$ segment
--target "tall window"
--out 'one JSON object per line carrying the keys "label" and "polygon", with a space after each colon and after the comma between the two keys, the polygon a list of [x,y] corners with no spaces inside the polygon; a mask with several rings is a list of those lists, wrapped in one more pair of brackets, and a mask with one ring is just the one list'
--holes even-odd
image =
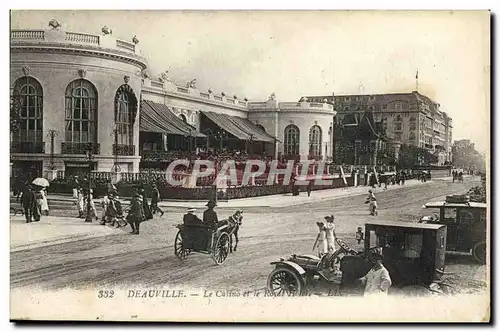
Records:
{"label": "tall window", "polygon": [[15,83],[12,93],[12,111],[17,113],[19,126],[19,130],[15,133],[14,132],[13,140],[23,142],[32,142],[41,143],[43,139],[43,92],[41,84],[34,78],[27,76],[18,79]]}
{"label": "tall window", "polygon": [[133,145],[133,126],[136,113],[137,101],[134,93],[128,85],[124,84],[117,90],[115,98],[115,121],[117,133],[117,144],[122,145]]}
{"label": "tall window", "polygon": [[316,125],[315,125],[311,127],[309,134],[309,155],[312,156],[321,156],[322,150],[321,151],[322,139],[322,132],[320,127]]}
{"label": "tall window", "polygon": [[65,142],[80,143],[97,143],[97,93],[93,84],[86,80],[80,79],[70,83],[66,89],[66,113],[65,117],[66,121],[65,138]]}
{"label": "tall window", "polygon": [[299,153],[300,136],[300,132],[298,127],[294,125],[289,125],[285,128],[284,133],[284,154],[287,155],[298,155]]}

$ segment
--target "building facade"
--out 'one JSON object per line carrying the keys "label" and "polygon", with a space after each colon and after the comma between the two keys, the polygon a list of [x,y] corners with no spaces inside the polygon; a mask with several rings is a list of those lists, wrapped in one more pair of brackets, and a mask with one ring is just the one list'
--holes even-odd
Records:
{"label": "building facade", "polygon": [[[252,102],[230,94],[198,91],[195,79],[184,85],[174,83],[166,72],[155,78],[148,71],[147,61],[142,55],[137,37],[124,40],[113,37],[111,30],[104,26],[100,34],[81,33],[65,31],[59,22],[52,20],[48,30],[11,30],[10,56],[11,114],[15,114],[19,126],[11,132],[11,173],[53,177],[56,172],[85,171],[90,166],[92,170],[102,172],[118,171],[138,173],[143,152],[149,143],[139,137],[148,130],[172,140],[175,135],[181,139],[192,132],[201,137],[213,127],[221,126],[228,142],[232,139],[250,142],[257,141],[264,142],[267,148],[262,151],[276,155],[288,155],[303,159],[312,156],[317,159],[332,158],[333,118],[335,114],[332,103],[319,102],[287,103],[277,102],[274,93],[266,102]],[[163,150],[172,145],[163,141]],[[92,155],[91,163],[87,158],[90,148]],[[148,123],[151,119],[162,122]]]}
{"label": "building facade", "polygon": [[370,95],[346,95],[316,96],[306,97],[311,101],[319,101],[325,99],[329,102],[334,104],[337,115],[341,120],[346,114],[362,114],[367,110],[372,111],[376,122],[384,121],[387,136],[402,144],[417,146],[425,149],[438,156],[438,164],[442,165],[451,161],[452,119],[444,112],[440,111],[440,105],[423,95],[415,91],[411,93],[378,94]]}

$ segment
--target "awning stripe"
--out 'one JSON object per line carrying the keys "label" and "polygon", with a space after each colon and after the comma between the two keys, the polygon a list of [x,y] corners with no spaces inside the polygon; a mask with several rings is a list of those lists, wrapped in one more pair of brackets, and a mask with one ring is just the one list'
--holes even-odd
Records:
{"label": "awning stripe", "polygon": [[205,111],[201,111],[205,115],[218,126],[228,132],[232,135],[239,139],[246,140],[250,139],[250,135],[245,132],[237,127],[226,115],[222,114]]}
{"label": "awning stripe", "polygon": [[205,111],[201,111],[204,114],[218,126],[225,130],[234,136],[240,139],[245,140],[250,140],[252,137],[252,141],[274,142],[276,138],[264,132],[249,120],[245,118],[243,118]]}
{"label": "awning stripe", "polygon": [[146,100],[142,100],[141,103],[140,128],[141,131],[149,131],[161,133],[173,134],[186,136],[190,134],[194,137],[205,137],[207,136],[199,132],[194,128],[180,119],[165,105]]}
{"label": "awning stripe", "polygon": [[255,141],[272,142],[276,139],[272,136],[263,131],[249,120],[245,118],[233,117],[230,118],[242,129],[249,134],[252,135],[252,139]]}

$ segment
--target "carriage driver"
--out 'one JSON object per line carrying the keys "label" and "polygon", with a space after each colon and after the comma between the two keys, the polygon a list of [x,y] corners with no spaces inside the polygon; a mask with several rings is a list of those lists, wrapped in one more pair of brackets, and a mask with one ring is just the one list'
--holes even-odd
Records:
{"label": "carriage driver", "polygon": [[218,224],[218,219],[217,214],[214,210],[214,209],[217,205],[215,201],[211,200],[205,205],[208,207],[204,212],[203,215],[203,223],[210,227],[216,227],[217,222]]}
{"label": "carriage driver", "polygon": [[[214,229],[217,227],[218,219],[217,214],[214,210],[214,207],[217,206],[216,202],[212,200],[210,200],[206,205],[208,208],[204,211],[203,216],[203,224],[212,229]],[[207,234],[207,238],[206,239],[208,243],[207,247],[211,247],[213,242],[213,237],[214,233],[210,234]]]}

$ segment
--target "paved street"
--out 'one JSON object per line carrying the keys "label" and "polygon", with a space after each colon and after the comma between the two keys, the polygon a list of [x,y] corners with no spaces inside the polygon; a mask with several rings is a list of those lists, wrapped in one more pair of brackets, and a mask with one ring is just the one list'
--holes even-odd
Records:
{"label": "paved street", "polygon": [[[293,253],[309,254],[317,233],[315,222],[321,220],[325,215],[334,214],[336,218],[337,235],[353,245],[355,228],[370,220],[410,221],[430,212],[421,209],[422,204],[430,200],[443,199],[445,195],[464,192],[469,188],[478,184],[476,179],[467,179],[463,185],[449,181],[437,180],[430,183],[405,187],[377,193],[380,209],[378,217],[370,217],[364,202],[366,195],[359,195],[334,199],[315,200],[313,191],[310,203],[284,207],[245,207],[243,225],[240,231],[240,241],[237,252],[230,254],[223,266],[216,266],[210,256],[201,254],[192,254],[183,262],[174,256],[173,243],[177,229],[175,225],[180,222],[184,210],[170,208],[164,217],[142,223],[140,235],[131,235],[121,230],[110,235],[83,239],[47,246],[11,252],[11,287],[17,289],[29,286],[37,286],[53,290],[67,287],[78,288],[88,286],[124,287],[133,285],[156,286],[177,286],[199,288],[224,289],[228,287],[240,289],[261,289],[265,287],[267,277],[272,267],[268,264],[274,260]],[[474,292],[486,288],[486,267],[474,263],[468,255],[447,254],[447,272],[454,273],[448,277],[466,292]],[[228,216],[233,209],[218,209],[219,218]]]}

